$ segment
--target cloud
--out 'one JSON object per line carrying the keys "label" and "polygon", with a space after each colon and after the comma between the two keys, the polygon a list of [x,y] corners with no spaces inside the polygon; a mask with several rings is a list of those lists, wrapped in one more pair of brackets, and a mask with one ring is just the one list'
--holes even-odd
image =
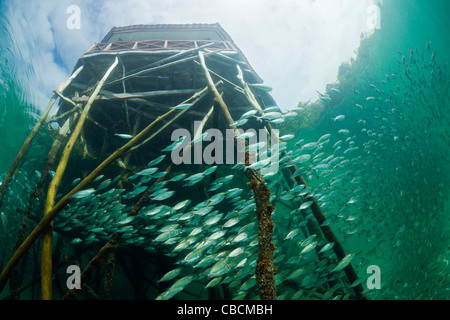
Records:
{"label": "cloud", "polygon": [[[168,0],[164,1],[114,0],[93,1],[83,0],[32,0],[15,1],[10,0],[7,5],[9,9],[5,14],[12,23],[17,36],[18,46],[35,71],[35,87],[39,96],[50,96],[52,90],[68,77],[77,60],[89,47],[92,43],[100,41],[112,27],[135,24],[172,23],[210,23],[219,22],[245,54],[253,67],[266,83],[274,88],[273,96],[282,108],[292,107],[299,102],[317,98],[316,90],[323,91],[326,84],[335,81],[339,65],[354,55],[354,50],[358,48],[361,32],[367,29],[367,8],[372,4],[373,0],[202,0]],[[68,30],[66,23],[69,16],[66,11],[69,5],[78,5],[81,10],[81,28],[77,30]]]}

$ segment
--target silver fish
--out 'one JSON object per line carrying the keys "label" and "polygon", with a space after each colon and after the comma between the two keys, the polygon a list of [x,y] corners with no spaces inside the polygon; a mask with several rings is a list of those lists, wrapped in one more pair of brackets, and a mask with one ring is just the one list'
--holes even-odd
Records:
{"label": "silver fish", "polygon": [[184,141],[186,138],[186,136],[184,136],[174,142],[170,145],[163,149],[162,151],[171,151],[177,148],[182,145]]}
{"label": "silver fish", "polygon": [[272,106],[274,107],[270,107],[263,110],[265,114],[266,113],[277,111],[280,111],[280,108],[277,106]]}
{"label": "silver fish", "polygon": [[74,238],[71,242],[71,244],[77,244],[82,242],[82,239],[78,238]]}
{"label": "silver fish", "polygon": [[167,199],[173,195],[174,193],[175,195],[175,191],[166,191],[166,192],[159,194],[156,196],[152,196],[153,201],[154,200],[161,201]]}
{"label": "silver fish", "polygon": [[191,200],[187,199],[189,200],[185,200],[179,203],[172,208],[174,209],[172,210],[177,211],[189,205],[191,201]]}
{"label": "silver fish", "polygon": [[306,154],[304,155],[302,155],[297,158],[291,161],[295,164],[300,164],[305,162],[309,160],[310,160],[311,156],[312,155]]}
{"label": "silver fish", "polygon": [[213,287],[221,283],[223,277],[221,276],[219,277],[213,278],[212,280],[208,282],[208,283],[205,287],[205,288],[209,288]]}
{"label": "silver fish", "polygon": [[314,249],[317,245],[317,241],[313,242],[312,242],[305,246],[303,250],[299,253],[301,254],[305,254],[308,253]]}
{"label": "silver fish", "polygon": [[271,160],[271,158],[267,158],[269,159],[262,160],[254,163],[246,167],[246,169],[248,169],[257,170],[262,168],[269,164]]}
{"label": "silver fish", "polygon": [[335,122],[338,121],[343,121],[345,119],[345,115],[340,115],[334,118],[331,119]]}
{"label": "silver fish", "polygon": [[167,281],[171,280],[176,277],[181,273],[182,269],[183,268],[177,268],[173,270],[166,273],[159,281],[160,282]]}
{"label": "silver fish", "polygon": [[204,222],[204,225],[209,226],[215,224],[222,218],[223,214],[217,214],[217,215],[210,218]]}
{"label": "silver fish", "polygon": [[158,157],[152,161],[147,165],[147,167],[151,167],[151,166],[159,164],[165,157],[167,155],[162,155]]}
{"label": "silver fish", "polygon": [[194,104],[180,104],[178,105],[171,108],[173,109],[184,110],[189,108]]}
{"label": "silver fish", "polygon": [[262,120],[272,120],[276,119],[283,118],[283,114],[279,112],[268,112],[270,113],[266,113],[260,117],[257,117],[257,119],[261,121]]}
{"label": "silver fish", "polygon": [[293,134],[290,134],[282,136],[279,138],[281,141],[289,141],[293,139],[294,137],[295,139],[295,135]]}
{"label": "silver fish", "polygon": [[280,119],[275,119],[270,121],[271,123],[276,124],[281,124],[286,120],[283,118],[278,118]]}
{"label": "silver fish", "polygon": [[316,143],[318,142],[313,142],[306,144],[302,146],[302,149],[305,150],[311,150],[316,148],[318,144]]}
{"label": "silver fish", "polygon": [[250,111],[249,111],[243,114],[240,119],[241,120],[247,119],[257,114],[259,112],[256,110],[252,110]]}
{"label": "silver fish", "polygon": [[269,86],[261,84],[249,84],[249,86],[256,88],[263,91],[272,91],[272,88]]}
{"label": "silver fish", "polygon": [[168,181],[175,182],[181,180],[185,177],[186,177],[187,174],[183,173],[182,173],[180,174],[179,174],[175,176],[171,179]]}
{"label": "silver fish", "polygon": [[133,136],[129,134],[116,134],[114,135],[124,139],[129,139],[133,138]]}
{"label": "silver fish", "polygon": [[183,261],[187,263],[191,263],[199,259],[203,253],[203,252],[205,249],[206,248],[201,248],[193,251],[187,255],[185,257]]}
{"label": "silver fish", "polygon": [[236,122],[233,123],[229,126],[232,127],[234,126],[239,127],[245,125],[250,120],[247,118],[243,118],[245,119],[241,119]]}
{"label": "silver fish", "polygon": [[83,190],[76,193],[71,197],[78,199],[81,199],[88,196],[94,194],[96,190],[94,188],[90,188],[90,189]]}
{"label": "silver fish", "polygon": [[348,254],[340,261],[337,266],[330,271],[333,272],[339,271],[343,269],[350,263],[353,258],[353,254]]}
{"label": "silver fish", "polygon": [[231,262],[234,260],[228,257],[224,259],[222,259],[220,260],[213,265],[208,274],[208,275],[212,277],[216,277],[222,275],[227,272],[232,268]]}
{"label": "silver fish", "polygon": [[244,240],[247,239],[248,236],[247,233],[242,233],[238,235],[233,239],[233,242],[239,242]]}
{"label": "silver fish", "polygon": [[334,242],[330,243],[329,243],[322,247],[322,249],[318,252],[321,253],[325,252],[333,248],[335,244]]}
{"label": "silver fish", "polygon": [[209,205],[212,206],[213,206],[221,202],[225,197],[225,193],[223,192],[218,194],[217,194],[210,198],[209,201]]}
{"label": "silver fish", "polygon": [[308,208],[312,205],[313,201],[309,201],[302,203],[302,204],[299,209],[302,210],[304,210]]}
{"label": "silver fish", "polygon": [[203,173],[205,176],[210,174],[214,172],[215,170],[216,172],[217,166],[213,166],[209,168],[204,171]]}
{"label": "silver fish", "polygon": [[240,220],[240,218],[238,217],[234,218],[233,218],[227,221],[223,226],[225,228],[229,228],[237,224]]}
{"label": "silver fish", "polygon": [[254,131],[247,132],[239,136],[239,139],[245,139],[254,137],[256,134],[257,133],[253,130]]}
{"label": "silver fish", "polygon": [[208,132],[205,132],[203,133],[198,137],[191,141],[192,144],[194,144],[198,142],[203,141],[203,140],[207,135],[208,137]]}

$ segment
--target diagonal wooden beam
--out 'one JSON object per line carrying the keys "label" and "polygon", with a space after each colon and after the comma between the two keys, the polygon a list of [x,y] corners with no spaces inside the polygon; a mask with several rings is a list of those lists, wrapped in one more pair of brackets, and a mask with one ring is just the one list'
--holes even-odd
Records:
{"label": "diagonal wooden beam", "polygon": [[[107,71],[89,99],[66,145],[57,168],[54,176],[49,186],[47,196],[45,208],[45,216],[52,209],[54,204],[56,193],[63,175],[65,171],[69,157],[86,119],[89,111],[93,103],[101,88],[118,63],[118,58],[116,57],[114,62]],[[42,241],[41,264],[41,273],[42,295],[43,300],[52,300],[52,278],[53,274],[52,269],[52,226],[50,223],[44,232]]]}
{"label": "diagonal wooden beam", "polygon": [[[163,96],[172,95],[195,94],[199,89],[181,89],[179,90],[165,90],[144,92],[128,93],[107,93],[96,96],[96,100],[106,100],[104,101],[113,100],[119,100],[141,98],[146,98]],[[72,100],[79,103],[85,102],[90,99],[86,96],[82,96],[80,97],[74,97]]]}

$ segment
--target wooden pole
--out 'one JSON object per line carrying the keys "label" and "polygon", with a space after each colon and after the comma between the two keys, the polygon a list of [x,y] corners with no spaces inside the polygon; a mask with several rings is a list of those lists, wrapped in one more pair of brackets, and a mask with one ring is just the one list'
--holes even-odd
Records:
{"label": "wooden pole", "polygon": [[[273,251],[276,249],[273,243],[273,229],[274,225],[271,216],[272,212],[275,208],[269,203],[270,191],[260,173],[254,170],[247,169],[246,174],[250,182],[250,188],[253,190],[255,199],[258,224],[258,254],[257,265],[255,269],[256,278],[261,300],[276,300],[277,296],[277,291],[274,274],[276,269],[273,263]],[[226,105],[214,84],[205,62],[202,52],[199,50],[199,57],[210,89],[213,93],[223,115],[229,126],[234,130],[236,137],[240,137],[240,133],[236,126],[232,125],[234,122]]]}
{"label": "wooden pole", "polygon": [[[237,77],[240,81],[243,86],[245,95],[251,104],[254,109],[258,111],[261,116],[264,112],[262,108],[260,106],[248,85],[245,81],[243,77],[243,73],[239,65],[237,65],[238,73]],[[270,123],[267,124],[271,127],[269,129],[271,130],[272,128],[270,124]]]}
{"label": "wooden pole", "polygon": [[[56,193],[63,175],[70,155],[74,145],[80,133],[90,109],[101,88],[118,63],[118,58],[116,57],[114,62],[104,75],[89,99],[67,143],[62,155],[54,176],[49,186],[47,196],[45,208],[45,216],[52,209],[54,204]],[[41,273],[42,295],[43,300],[52,300],[52,232],[52,225],[50,222],[43,235],[42,241],[41,264]]]}
{"label": "wooden pole", "polygon": [[[100,250],[95,257],[91,260],[83,271],[80,277],[81,284],[85,284],[85,281],[88,277],[107,257],[110,253],[116,251],[117,244],[121,237],[123,233],[114,232],[109,240]],[[62,300],[71,300],[75,299],[78,290],[71,289],[63,296]]]}
{"label": "wooden pole", "polygon": [[[169,117],[175,112],[180,110],[173,109],[165,114],[160,116],[127,143],[118,149],[106,159],[102,163],[67,194],[47,213],[36,227],[14,253],[13,255],[0,276],[0,293],[4,288],[8,278],[13,268],[29,249],[41,234],[45,231],[48,226],[57,215],[69,202],[74,194],[84,189],[112,163],[128,152],[133,146],[137,144],[146,137],[155,125]],[[203,91],[195,94],[190,98],[180,104],[186,104],[199,97]]]}
{"label": "wooden pole", "polygon": [[[307,196],[306,201],[313,201],[311,207],[313,214],[319,225],[325,237],[329,243],[334,243],[333,249],[338,259],[341,260],[347,255],[343,247],[340,243],[333,231],[329,225],[323,225],[326,219],[324,214],[314,197],[310,196]],[[344,271],[350,283],[354,283],[355,281],[359,279],[358,276],[351,263],[344,268]],[[353,290],[358,299],[363,300],[367,300],[367,296],[365,295],[364,290],[361,284],[356,285],[358,286],[353,287]],[[294,178],[297,180],[297,184],[304,184],[305,188],[309,188],[306,182],[301,175]],[[295,165],[291,167],[289,169],[291,176],[297,169]]]}
{"label": "wooden pole", "polygon": [[[129,116],[129,112],[127,100],[124,100],[124,103],[126,115],[126,119],[128,127],[129,132],[131,132],[131,126]],[[121,58],[120,62],[122,67],[122,76],[123,78],[126,74],[126,68]],[[122,85],[123,93],[127,93],[125,81],[122,81]]]}
{"label": "wooden pole", "polygon": [[[195,89],[181,89],[177,90],[171,90],[151,91],[147,92],[123,93],[103,93],[97,96],[97,100],[107,101],[112,100],[122,100],[144,98],[149,98],[162,96],[181,95],[193,94],[198,91]],[[71,100],[78,103],[85,103],[88,99],[85,95],[80,97],[75,97]]]}
{"label": "wooden pole", "polygon": [[[329,243],[335,243],[333,249],[338,259],[341,260],[347,255],[344,250],[333,231],[329,225],[323,225],[326,219],[325,216],[317,202],[311,195],[306,198],[307,201],[312,201],[313,203],[311,207],[313,214],[320,227],[323,234]],[[249,101],[254,108],[262,114],[263,110],[259,105],[256,99],[243,78],[241,69],[237,65],[238,71],[238,78],[244,86],[244,91]],[[288,176],[299,185],[304,184],[306,189],[308,186],[301,174],[293,178],[293,174],[297,171],[297,167],[294,165],[284,170]],[[350,283],[352,283],[359,279],[351,263],[343,269]],[[363,292],[363,288],[361,283],[353,288],[356,295],[360,300],[367,300],[366,296]],[[267,123],[268,130],[272,130],[271,124]],[[287,153],[284,150],[283,155]]]}
{"label": "wooden pole", "polygon": [[[29,216],[31,212],[33,205],[35,199],[39,196],[44,185],[48,178],[49,174],[48,172],[52,169],[58,152],[66,135],[70,128],[69,123],[69,119],[67,119],[64,125],[60,128],[57,136],[47,156],[41,173],[41,177],[37,184],[35,189],[30,195],[30,197],[26,212],[22,220],[22,224],[18,232],[18,238],[15,245],[14,252],[18,248],[23,241],[25,237],[25,232],[27,225]],[[16,267],[11,274],[10,279],[10,291],[12,297],[17,297],[12,293],[20,286],[17,267]]]}
{"label": "wooden pole", "polygon": [[108,254],[106,260],[105,276],[104,287],[105,297],[108,301],[113,299],[113,284],[114,280],[115,262],[116,253],[117,245],[116,248],[111,249],[111,250]]}
{"label": "wooden pole", "polygon": [[27,150],[30,144],[45,121],[51,109],[56,101],[58,97],[57,93],[61,92],[71,83],[73,79],[77,77],[79,73],[83,70],[83,66],[81,66],[63,83],[57,89],[47,105],[41,117],[27,138],[22,147],[16,156],[11,166],[0,187],[0,208],[4,196],[14,173],[15,172],[20,161]]}

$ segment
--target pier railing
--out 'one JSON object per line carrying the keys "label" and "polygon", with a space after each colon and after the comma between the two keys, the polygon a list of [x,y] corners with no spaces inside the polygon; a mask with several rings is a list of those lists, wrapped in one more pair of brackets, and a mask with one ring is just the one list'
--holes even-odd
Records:
{"label": "pier railing", "polygon": [[86,52],[85,54],[99,52],[125,51],[142,50],[184,50],[197,48],[207,44],[211,43],[213,44],[208,48],[211,49],[236,50],[232,44],[228,41],[204,40],[144,40],[140,41],[122,41],[98,43],[94,43]]}

